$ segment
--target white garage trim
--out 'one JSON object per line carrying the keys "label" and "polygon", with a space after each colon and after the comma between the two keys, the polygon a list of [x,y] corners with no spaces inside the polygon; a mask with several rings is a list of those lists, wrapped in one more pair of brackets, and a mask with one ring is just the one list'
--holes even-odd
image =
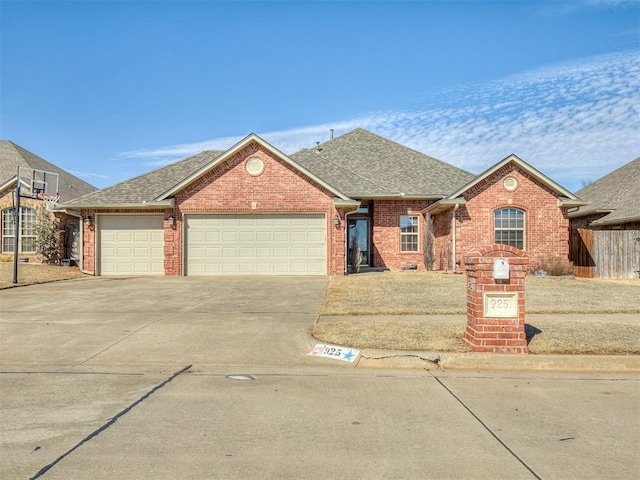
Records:
{"label": "white garage trim", "polygon": [[325,214],[262,214],[258,215],[218,214],[187,214],[184,218],[184,275],[327,275],[327,223]]}
{"label": "white garage trim", "polygon": [[98,243],[98,274],[106,276],[129,275],[164,275],[164,217],[160,215],[99,215],[97,219]]}

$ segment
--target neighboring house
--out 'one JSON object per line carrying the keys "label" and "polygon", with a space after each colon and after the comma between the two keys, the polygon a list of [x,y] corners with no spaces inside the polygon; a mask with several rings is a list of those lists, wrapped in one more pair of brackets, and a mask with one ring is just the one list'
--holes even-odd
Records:
{"label": "neighboring house", "polygon": [[81,211],[84,218],[84,269],[99,275],[260,275],[264,274],[341,275],[347,271],[347,256],[353,235],[357,232],[361,263],[371,267],[397,269],[413,264],[424,269],[425,221],[431,219],[434,269],[453,270],[462,261],[464,253],[482,244],[506,243],[527,251],[534,266],[550,261],[568,261],[568,209],[585,203],[514,155],[478,176],[361,129],[356,130],[309,149],[287,156],[253,133],[225,152],[207,151],[155,171],[65,203],[64,207]]}
{"label": "neighboring house", "polygon": [[[15,195],[18,167],[27,167],[37,170],[42,170],[58,174],[58,187],[61,203],[97,190],[93,186],[10,141],[0,139],[0,220],[1,248],[0,257],[13,256],[16,231],[14,218],[15,206]],[[20,257],[31,258],[38,258],[36,250],[36,230],[37,212],[39,208],[45,208],[45,202],[39,199],[21,198],[21,226],[18,238],[18,253]],[[57,219],[58,226],[63,233],[60,257],[77,260],[80,256],[79,235],[80,213],[61,210],[51,213],[52,217]],[[28,190],[28,185],[21,186]]]}
{"label": "neighboring house", "polygon": [[640,157],[639,157],[578,191],[576,195],[589,203],[571,211],[569,215],[572,228],[590,228],[595,230],[616,229],[640,229]]}
{"label": "neighboring house", "polygon": [[569,215],[571,224],[571,258],[576,266],[576,275],[587,277],[614,278],[638,278],[640,273],[640,158],[639,157],[578,191],[576,195],[590,203],[570,211]]}

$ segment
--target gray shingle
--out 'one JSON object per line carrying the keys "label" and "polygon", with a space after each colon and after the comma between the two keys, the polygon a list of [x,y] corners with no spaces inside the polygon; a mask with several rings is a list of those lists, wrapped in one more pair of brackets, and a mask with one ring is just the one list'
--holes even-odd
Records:
{"label": "gray shingle", "polygon": [[472,180],[476,175],[359,128],[353,131],[320,145],[320,152],[315,148],[302,150],[289,156],[293,160],[338,189],[353,197],[383,196],[403,193],[407,195],[446,195]]}
{"label": "gray shingle", "polygon": [[615,210],[596,222],[613,223],[624,223],[632,220],[637,221],[640,217],[640,156],[632,161],[576,192],[578,197],[591,202],[591,204],[579,208],[578,213],[570,215],[573,217],[589,215],[599,210]]}
{"label": "gray shingle", "polygon": [[76,206],[91,206],[95,207],[140,204],[144,202],[151,204],[154,199],[206,164],[212,161],[223,152],[219,151],[205,151],[197,155],[182,160],[153,171],[119,183],[101,190],[78,198],[64,205],[72,208]]}
{"label": "gray shingle", "polygon": [[0,140],[0,185],[4,184],[16,177],[19,166],[26,166],[34,169],[47,171],[58,173],[59,177],[58,187],[60,196],[60,202],[67,201],[97,190],[94,186],[82,180],[66,171],[19,146],[8,140]]}

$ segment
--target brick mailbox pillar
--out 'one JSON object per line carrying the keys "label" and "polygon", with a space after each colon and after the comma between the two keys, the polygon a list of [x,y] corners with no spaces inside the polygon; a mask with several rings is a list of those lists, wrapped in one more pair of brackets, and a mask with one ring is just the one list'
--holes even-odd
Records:
{"label": "brick mailbox pillar", "polygon": [[524,282],[530,260],[522,250],[505,245],[489,245],[465,257],[465,263],[467,282],[467,325],[463,341],[475,352],[506,353],[529,353],[525,333],[525,293]]}

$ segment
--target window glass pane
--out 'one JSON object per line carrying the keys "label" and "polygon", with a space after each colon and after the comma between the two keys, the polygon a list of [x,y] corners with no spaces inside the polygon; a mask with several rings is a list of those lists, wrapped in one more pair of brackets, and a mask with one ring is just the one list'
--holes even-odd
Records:
{"label": "window glass pane", "polygon": [[400,216],[400,223],[401,231],[405,233],[410,233],[417,232],[418,222],[418,216]]}
{"label": "window glass pane", "polygon": [[9,253],[13,252],[14,242],[14,241],[13,237],[3,237],[2,247],[2,251],[8,253]]}
{"label": "window glass pane", "polygon": [[13,252],[14,248],[15,223],[14,212],[14,208],[2,210],[2,251],[8,253]]}
{"label": "window glass pane", "polygon": [[36,210],[29,208],[21,208],[21,228],[20,251],[24,253],[36,253]]}
{"label": "window glass pane", "polygon": [[2,232],[3,236],[6,235],[13,235],[15,231],[15,226],[14,209],[5,209],[2,213]]}
{"label": "window glass pane", "polygon": [[400,216],[400,248],[401,252],[418,252],[418,228],[419,220],[418,216],[412,215]]}
{"label": "window glass pane", "polygon": [[524,240],[525,218],[524,211],[514,208],[505,208],[494,211],[494,242],[497,244],[503,244],[512,246],[524,250]]}
{"label": "window glass pane", "polygon": [[36,238],[34,237],[22,237],[21,242],[21,251],[24,253],[35,253],[36,251]]}
{"label": "window glass pane", "polygon": [[22,235],[35,235],[36,227],[36,214],[35,210],[28,208],[22,208],[21,229]]}

